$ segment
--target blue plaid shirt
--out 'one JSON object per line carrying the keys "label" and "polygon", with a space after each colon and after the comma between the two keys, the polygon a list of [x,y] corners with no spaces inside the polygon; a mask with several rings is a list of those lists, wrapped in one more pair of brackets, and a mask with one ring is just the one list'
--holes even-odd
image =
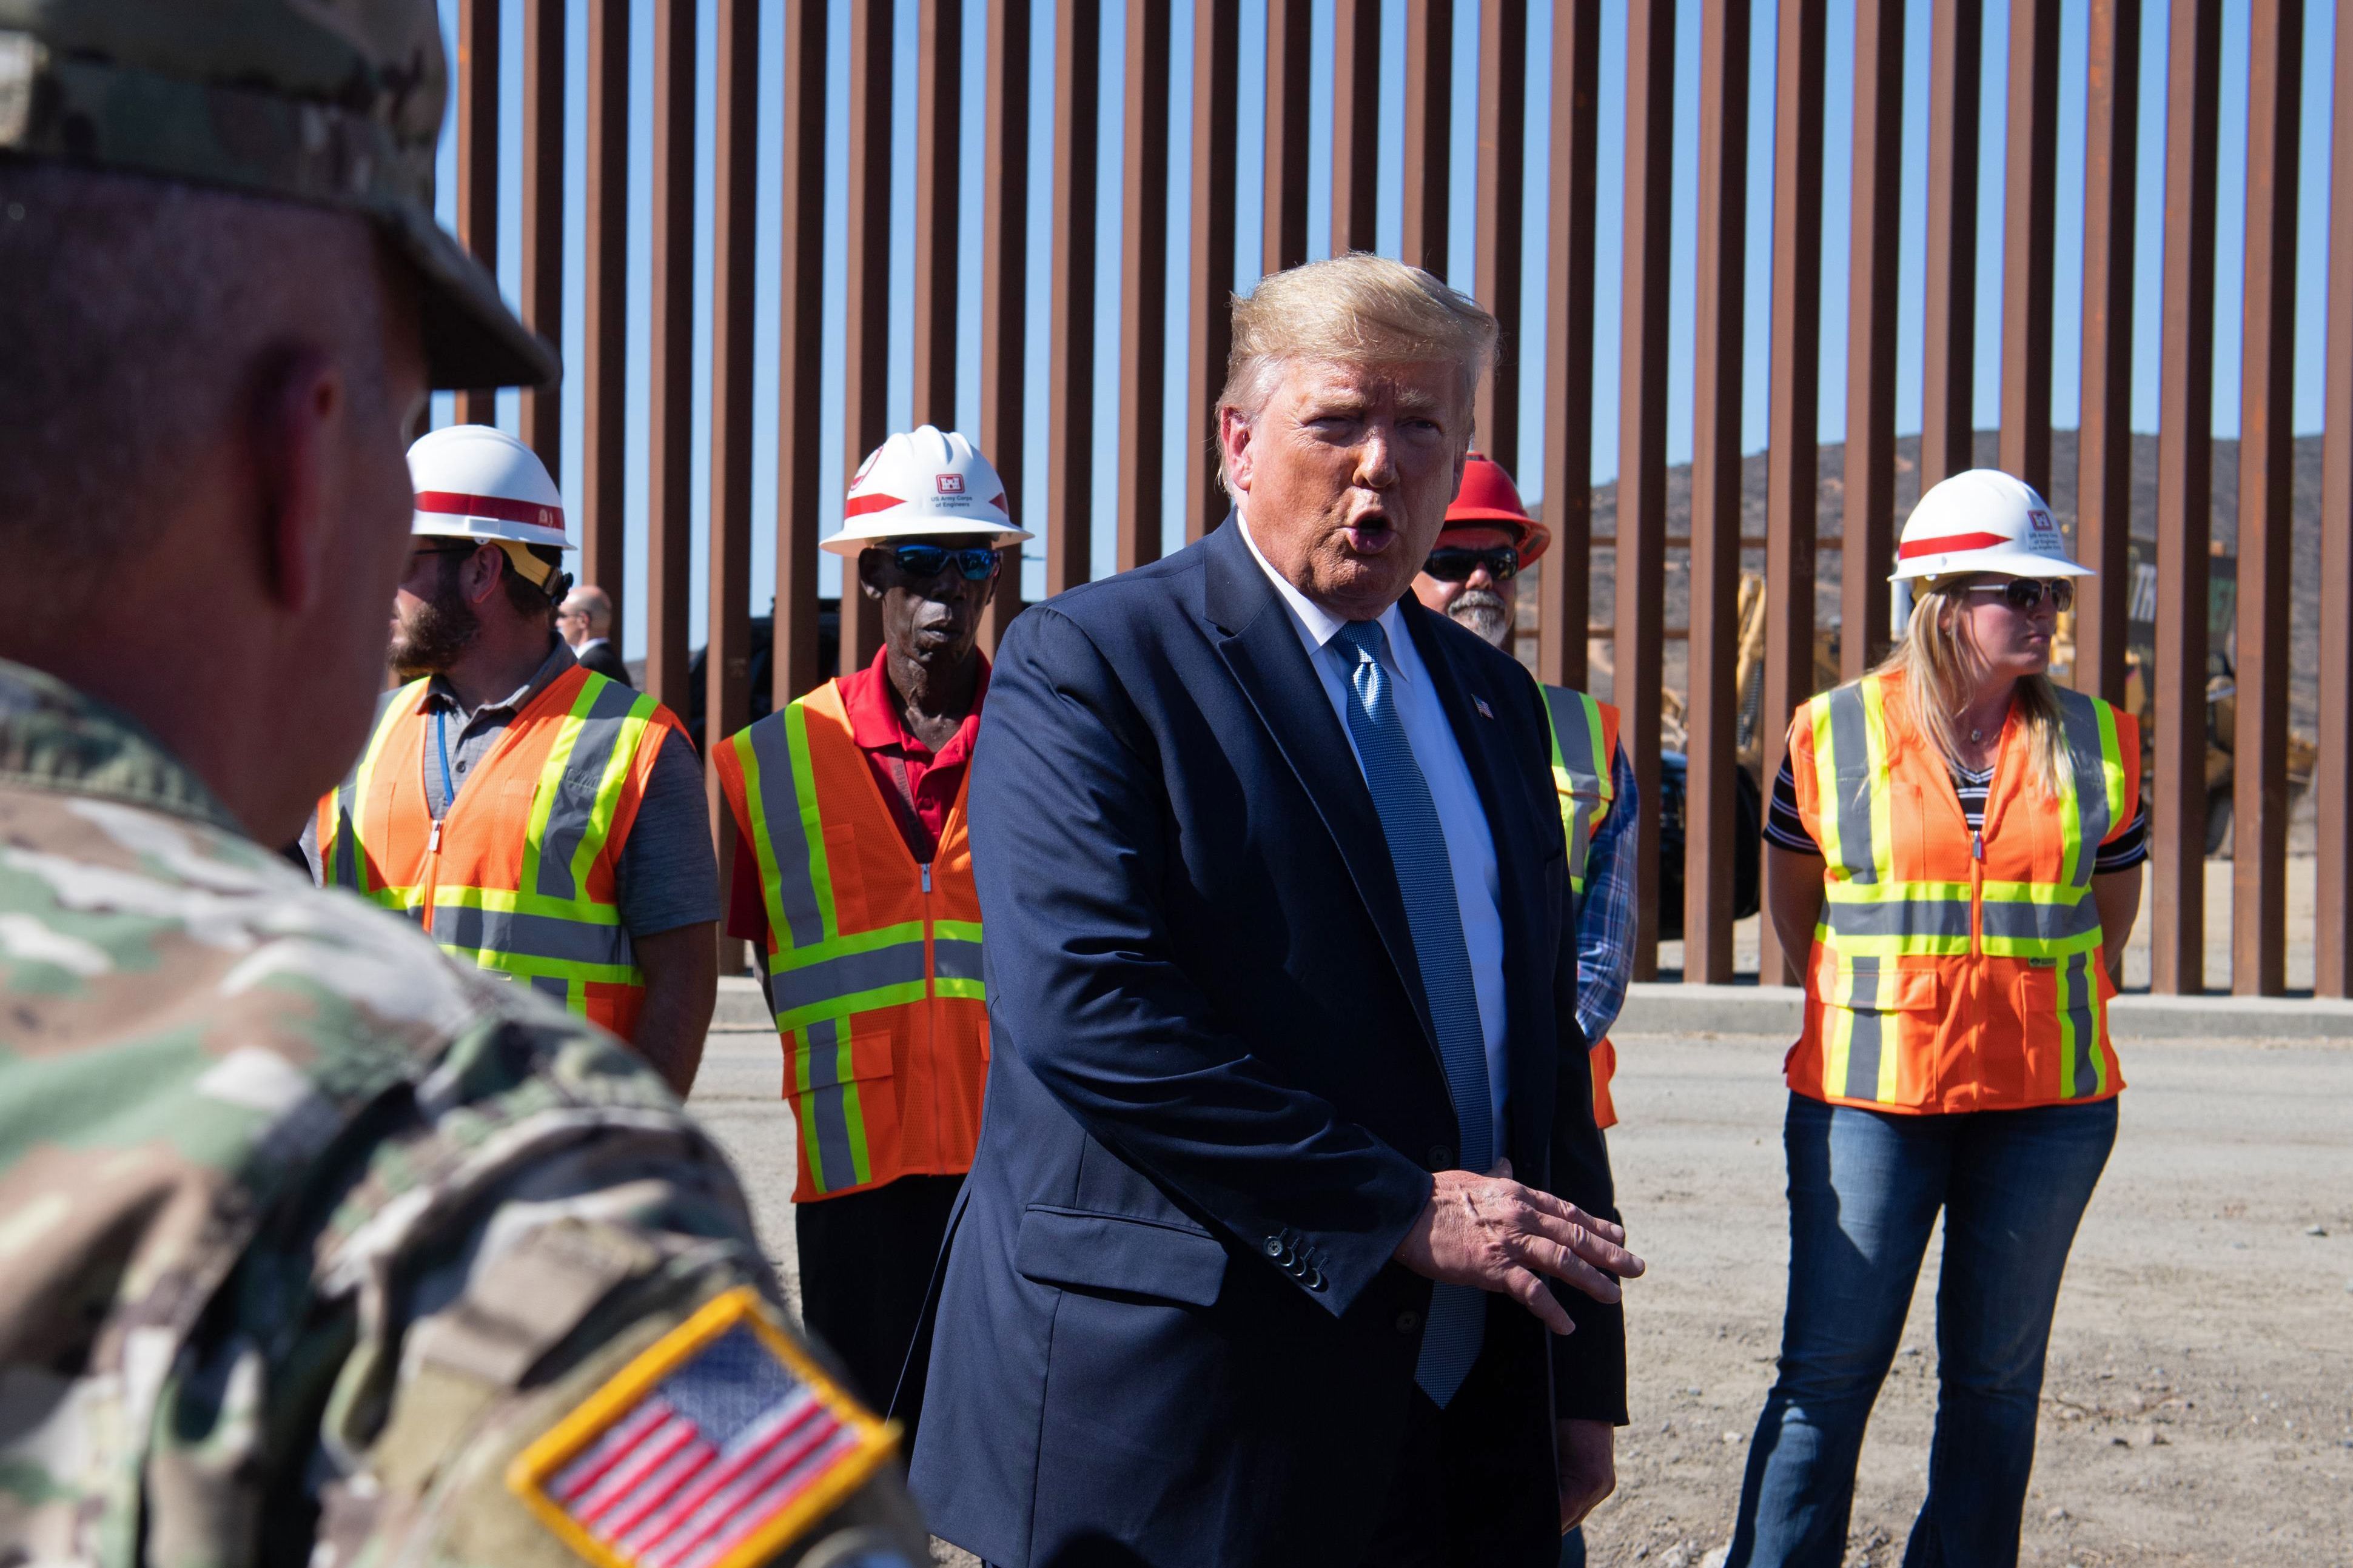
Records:
{"label": "blue plaid shirt", "polygon": [[1633,931],[1637,837],[1633,830],[1640,806],[1634,776],[1622,746],[1613,753],[1610,771],[1616,798],[1589,846],[1586,890],[1575,915],[1578,967],[1576,1004],[1577,1021],[1590,1044],[1601,1042],[1621,1010],[1630,975]]}

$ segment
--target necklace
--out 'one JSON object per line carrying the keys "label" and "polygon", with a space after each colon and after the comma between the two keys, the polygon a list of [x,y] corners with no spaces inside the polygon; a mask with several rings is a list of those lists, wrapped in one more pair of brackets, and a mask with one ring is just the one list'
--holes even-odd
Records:
{"label": "necklace", "polygon": [[1973,743],[1980,743],[1983,738],[1981,729],[1972,728],[1969,732],[1969,741]]}

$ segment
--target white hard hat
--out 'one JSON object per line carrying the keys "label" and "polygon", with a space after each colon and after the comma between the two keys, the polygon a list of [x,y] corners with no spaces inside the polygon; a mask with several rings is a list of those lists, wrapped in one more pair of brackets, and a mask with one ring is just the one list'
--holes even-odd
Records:
{"label": "white hard hat", "polygon": [[970,535],[974,542],[999,546],[1023,542],[1033,536],[1012,524],[1003,484],[993,468],[965,436],[925,424],[910,432],[893,433],[866,458],[850,483],[842,530],[821,542],[821,548],[839,555],[855,556],[870,544],[913,537]]}
{"label": "white hard hat", "polygon": [[1957,473],[1935,485],[1923,496],[1903,526],[1893,582],[1991,572],[2036,578],[2087,576],[2094,574],[2069,557],[2057,522],[2044,499],[2025,482],[2000,470],[1980,468]]}
{"label": "white hard hat", "polygon": [[561,495],[535,452],[513,437],[489,426],[459,425],[435,430],[415,442],[407,452],[415,497],[412,534],[453,536],[572,550],[575,547],[566,537]]}

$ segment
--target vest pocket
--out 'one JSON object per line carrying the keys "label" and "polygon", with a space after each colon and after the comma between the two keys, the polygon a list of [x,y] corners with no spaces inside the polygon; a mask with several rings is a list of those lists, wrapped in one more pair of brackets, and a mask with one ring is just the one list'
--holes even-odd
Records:
{"label": "vest pocket", "polygon": [[1928,1075],[1916,1067],[1908,1084],[1900,1069],[1907,1029],[1915,1043],[1933,1031],[1945,997],[1941,977],[1934,969],[1882,967],[1882,960],[1866,957],[1820,965],[1815,973],[1816,994],[1822,1005],[1821,1038],[1824,1089],[1834,1098],[1894,1104],[1923,1103],[1932,1086],[1923,1081]]}
{"label": "vest pocket", "polygon": [[895,1176],[895,1150],[875,1145],[895,1140],[899,1118],[890,1039],[866,1039],[864,1050],[853,1050],[848,1019],[818,1018],[787,1037],[785,1090],[796,1118],[805,1168],[812,1194],[819,1196]]}

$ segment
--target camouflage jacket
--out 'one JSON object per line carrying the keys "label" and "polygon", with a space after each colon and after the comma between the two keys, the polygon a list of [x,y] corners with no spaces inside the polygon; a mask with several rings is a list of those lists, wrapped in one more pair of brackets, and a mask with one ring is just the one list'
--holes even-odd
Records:
{"label": "camouflage jacket", "polygon": [[[421,933],[343,893],[322,890],[239,831],[202,784],[133,722],[37,672],[0,662],[0,1558],[47,1563],[207,1568],[261,1563],[355,1568],[380,1563],[634,1566],[630,1554],[569,1543],[518,1490],[517,1458],[573,1422],[731,1290],[756,1316],[776,1292],[732,1171],[652,1072],[607,1037],[499,978],[449,965]],[[764,1542],[770,1561],[923,1562],[923,1538],[888,1462],[837,1488],[809,1527]]]}

